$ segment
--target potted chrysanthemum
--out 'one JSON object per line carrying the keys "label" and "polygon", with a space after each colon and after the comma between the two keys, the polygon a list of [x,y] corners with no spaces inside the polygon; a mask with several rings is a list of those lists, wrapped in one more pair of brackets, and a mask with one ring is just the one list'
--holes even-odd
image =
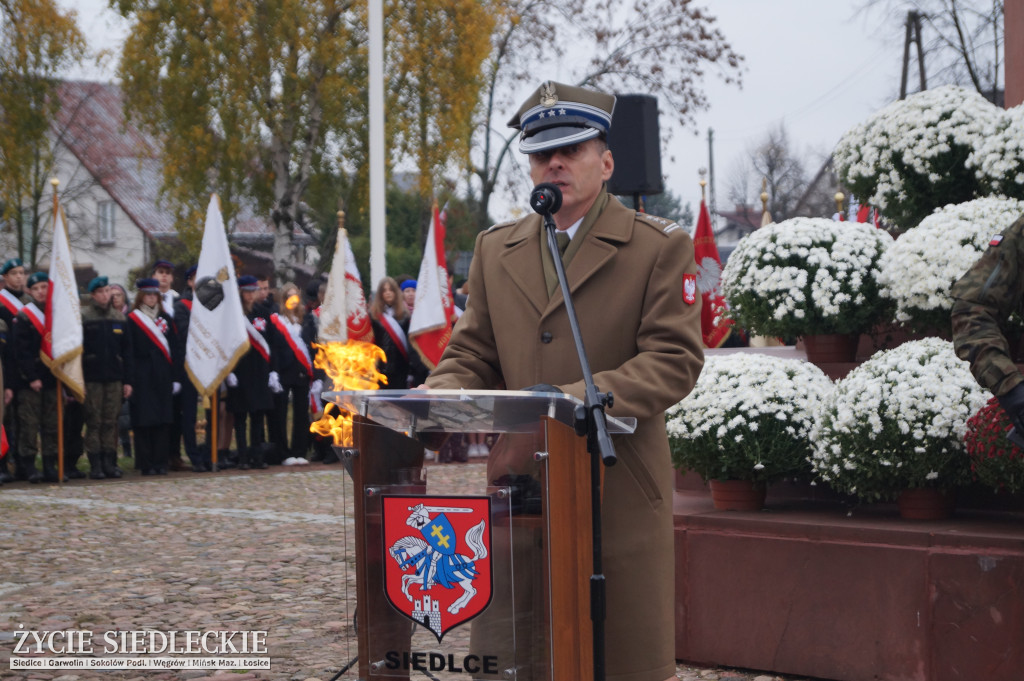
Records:
{"label": "potted chrysanthemum", "polygon": [[985,132],[984,138],[968,158],[967,165],[976,169],[976,177],[985,185],[991,193],[1024,199],[1024,105],[1020,105],[1001,112],[998,117]]}
{"label": "potted chrysanthemum", "polygon": [[753,334],[783,337],[804,337],[809,353],[814,350],[812,337],[838,335],[847,338],[846,361],[852,361],[856,346],[856,335],[869,330],[877,321],[888,321],[890,302],[881,297],[878,282],[880,257],[892,240],[888,234],[867,224],[834,221],[820,218],[795,218],[758,229],[738,242],[723,271],[722,289],[728,304],[728,315]]}
{"label": "potted chrysanthemum", "polygon": [[1010,493],[1024,492],[1024,451],[1009,440],[1007,434],[1011,427],[1010,420],[994,396],[975,414],[968,420],[965,441],[972,472],[977,480],[995,490],[1004,490]]}
{"label": "potted chrysanthemum", "polygon": [[[810,471],[807,460],[811,447],[809,438],[816,407],[831,390],[832,383],[819,368],[807,362],[755,353],[737,353],[708,357],[693,392],[667,411],[667,427],[674,464],[681,471],[694,470],[710,483],[717,507],[735,509],[760,508],[764,500],[765,484],[785,477],[807,475]],[[747,504],[724,504],[717,498],[719,489],[736,482],[754,495]]]}
{"label": "potted chrysanthemum", "polygon": [[881,257],[879,282],[884,296],[893,300],[896,306],[895,319],[918,332],[940,331],[939,335],[948,336],[950,331],[950,313],[952,306],[951,287],[977,260],[988,246],[992,236],[1003,231],[1024,214],[1024,201],[994,197],[987,197],[949,206],[937,210],[896,239]]}
{"label": "potted chrysanthemum", "polygon": [[[910,342],[876,354],[835,384],[835,389],[825,399],[812,435],[814,450],[811,462],[816,474],[834,488],[869,502],[903,497],[901,512],[906,513],[912,498],[922,494],[936,501],[948,500],[957,487],[970,481],[970,469],[963,440],[968,418],[984,404],[988,396],[971,375],[967,364],[956,357],[950,342],[934,337]],[[935,510],[952,511],[949,505]]]}
{"label": "potted chrysanthemum", "polygon": [[974,91],[954,86],[943,86],[915,94],[890,104],[845,133],[835,148],[833,155],[840,179],[861,201],[880,209],[887,222],[900,231],[917,224],[937,207],[951,203],[959,203],[990,193],[988,186],[978,178],[975,168],[968,165],[968,160],[997,126],[1002,111]]}

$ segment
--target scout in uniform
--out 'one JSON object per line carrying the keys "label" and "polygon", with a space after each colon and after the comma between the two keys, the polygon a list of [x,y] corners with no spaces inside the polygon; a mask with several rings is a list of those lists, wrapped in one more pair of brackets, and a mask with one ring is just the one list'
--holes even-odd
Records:
{"label": "scout in uniform", "polygon": [[24,290],[27,274],[20,258],[11,258],[4,262],[0,269],[4,285],[0,292],[0,321],[6,326],[7,354],[3,363],[5,400],[6,406],[3,417],[3,423],[9,444],[8,456],[0,458],[0,481],[11,481],[16,477],[9,473],[7,461],[12,460],[18,479],[27,480],[27,474],[20,469],[17,438],[17,403],[16,394],[19,387],[19,376],[13,365],[13,332],[18,313],[29,299]]}
{"label": "scout in uniform", "polygon": [[171,320],[161,308],[159,284],[154,278],[139,279],[136,286],[138,292],[127,322],[130,353],[128,383],[133,387],[130,402],[131,423],[134,433],[136,465],[144,475],[164,475],[168,472],[170,447],[169,430],[173,421],[174,365],[179,351]]}
{"label": "scout in uniform", "polygon": [[[19,453],[22,468],[30,482],[57,482],[58,431],[57,418],[57,379],[41,359],[40,350],[45,333],[45,308],[49,284],[48,275],[43,272],[36,272],[29,277],[27,283],[31,300],[18,313],[14,337],[15,351],[14,355],[19,377],[18,404]],[[39,473],[35,467],[35,459],[41,448],[36,439],[41,443],[43,473]]]}
{"label": "scout in uniform", "polygon": [[86,390],[84,404],[86,428],[85,447],[90,466],[91,479],[120,478],[123,472],[117,467],[118,419],[123,401],[132,397],[132,386],[130,381],[132,356],[126,318],[123,313],[112,305],[111,290],[107,277],[100,276],[90,280],[88,287],[90,302],[82,307],[83,343],[82,365]]}

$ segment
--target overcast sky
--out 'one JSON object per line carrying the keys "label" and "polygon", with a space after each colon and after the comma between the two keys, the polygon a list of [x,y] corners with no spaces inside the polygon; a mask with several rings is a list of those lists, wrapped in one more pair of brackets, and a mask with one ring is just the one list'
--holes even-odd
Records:
{"label": "overcast sky", "polygon": [[[727,39],[746,60],[742,89],[724,85],[712,76],[705,85],[712,108],[697,115],[697,127],[685,130],[675,129],[671,147],[662,157],[668,188],[696,207],[700,197],[698,169],[708,166],[707,128],[714,128],[714,163],[718,209],[730,209],[726,183],[738,160],[771,129],[784,122],[795,150],[807,156],[830,151],[844,131],[896,97],[898,91],[902,53],[902,18],[857,14],[862,0],[704,0]],[[106,8],[106,0],[61,0],[62,4],[78,11],[80,24],[94,50],[105,49],[116,51],[125,33],[124,23]],[[113,58],[106,69],[88,68],[75,76],[112,80]],[[501,205],[527,203],[510,197],[496,205],[492,217],[501,220]],[[563,64],[566,73],[547,76],[554,80],[570,78],[571,63]],[[661,125],[668,125],[668,116],[662,116]]]}

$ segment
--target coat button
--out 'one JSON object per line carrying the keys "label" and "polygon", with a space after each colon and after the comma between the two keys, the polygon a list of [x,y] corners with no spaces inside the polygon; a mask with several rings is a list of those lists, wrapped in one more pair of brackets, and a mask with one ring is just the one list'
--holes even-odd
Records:
{"label": "coat button", "polygon": [[546,344],[551,342],[552,338],[552,334],[549,332],[543,332],[541,335],[541,342]]}

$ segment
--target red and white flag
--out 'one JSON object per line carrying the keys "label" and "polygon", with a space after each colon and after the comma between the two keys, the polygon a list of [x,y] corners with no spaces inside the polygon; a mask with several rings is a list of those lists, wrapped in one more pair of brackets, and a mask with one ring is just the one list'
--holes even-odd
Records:
{"label": "red and white flag", "polygon": [[432,219],[417,280],[416,297],[409,332],[410,341],[419,353],[425,364],[431,369],[435,368],[451,336],[456,317],[454,302],[449,285],[444,246],[445,232],[445,222],[435,203],[432,213]]}
{"label": "red and white flag", "polygon": [[731,331],[732,320],[723,318],[726,307],[725,299],[720,290],[722,264],[713,233],[710,217],[706,204],[702,198],[694,240],[694,255],[697,267],[697,287],[702,296],[701,325],[704,347],[717,348],[727,339]]}
{"label": "red and white flag", "polygon": [[57,207],[55,211],[53,242],[50,263],[48,292],[45,307],[45,329],[40,350],[41,359],[51,371],[79,401],[84,400],[85,390],[81,361],[83,349],[83,336],[79,296],[63,211]]}
{"label": "red and white flag", "polygon": [[323,303],[320,309],[320,318],[318,338],[321,342],[333,342],[346,343],[349,339],[373,343],[373,332],[358,269],[352,249],[345,229],[339,229],[330,273]]}

